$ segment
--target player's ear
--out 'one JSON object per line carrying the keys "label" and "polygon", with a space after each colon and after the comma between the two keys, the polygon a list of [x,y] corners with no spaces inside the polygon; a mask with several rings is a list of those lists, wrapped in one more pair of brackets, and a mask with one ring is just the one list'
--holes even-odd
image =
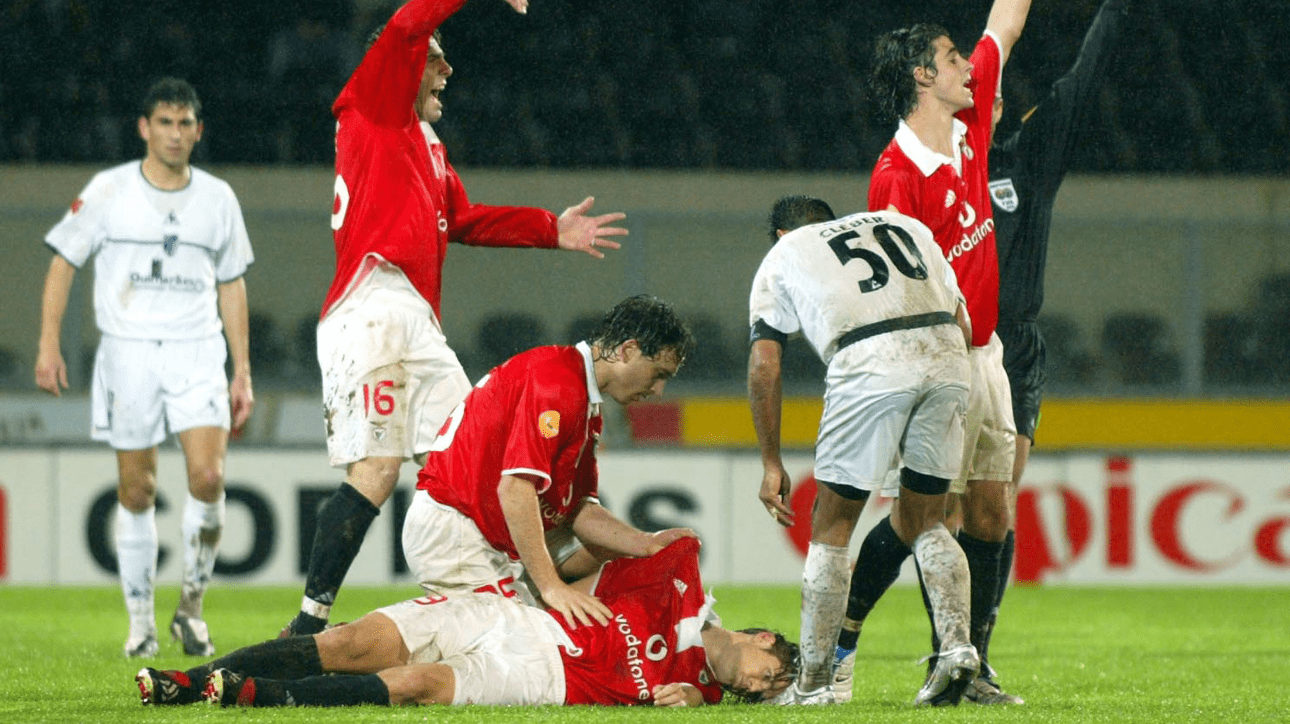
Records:
{"label": "player's ear", "polygon": [[137,124],[139,136],[146,142],[149,138],[149,123],[148,118],[144,116],[139,116]]}
{"label": "player's ear", "polygon": [[617,351],[620,360],[624,362],[630,362],[642,353],[640,347],[638,340],[630,339],[620,345]]}

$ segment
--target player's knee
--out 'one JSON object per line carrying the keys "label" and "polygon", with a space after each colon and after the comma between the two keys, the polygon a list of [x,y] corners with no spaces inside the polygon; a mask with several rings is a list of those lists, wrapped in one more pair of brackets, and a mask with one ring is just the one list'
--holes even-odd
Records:
{"label": "player's knee", "polygon": [[455,676],[452,669],[441,664],[424,664],[399,667],[381,671],[379,675],[388,688],[391,705],[422,704],[451,704],[455,685]]}
{"label": "player's knee", "polygon": [[948,492],[951,481],[947,478],[943,478],[922,473],[906,468],[901,468],[901,486],[913,492],[924,495],[942,495]]}
{"label": "player's knee", "polygon": [[398,458],[386,457],[372,457],[358,461],[350,465],[345,481],[378,507],[388,499],[398,482],[402,460]]}
{"label": "player's knee", "polygon": [[206,503],[214,502],[218,499],[223,487],[224,482],[222,469],[216,465],[199,465],[190,469],[188,473],[189,491],[196,498]]}

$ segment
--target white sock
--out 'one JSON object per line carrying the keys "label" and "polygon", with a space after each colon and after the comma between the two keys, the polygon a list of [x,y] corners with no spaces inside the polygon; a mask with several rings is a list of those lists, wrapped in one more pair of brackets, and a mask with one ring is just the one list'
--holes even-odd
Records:
{"label": "white sock", "polygon": [[127,609],[130,619],[130,635],[132,639],[155,633],[154,586],[157,565],[158,541],[154,506],[140,513],[131,512],[119,503],[114,527],[119,573]]}
{"label": "white sock", "polygon": [[202,618],[202,600],[212,574],[225,517],[225,496],[222,491],[216,502],[206,503],[188,494],[181,526],[184,556],[184,566],[181,598],[178,611],[192,618]]}
{"label": "white sock", "polygon": [[943,652],[969,643],[970,601],[970,577],[966,556],[943,524],[939,524],[917,536],[912,546],[933,611],[933,616]]}
{"label": "white sock", "polygon": [[801,670],[798,679],[802,691],[813,691],[831,682],[831,671],[839,630],[844,617],[851,573],[847,548],[814,543],[809,544],[803,575],[800,634]]}

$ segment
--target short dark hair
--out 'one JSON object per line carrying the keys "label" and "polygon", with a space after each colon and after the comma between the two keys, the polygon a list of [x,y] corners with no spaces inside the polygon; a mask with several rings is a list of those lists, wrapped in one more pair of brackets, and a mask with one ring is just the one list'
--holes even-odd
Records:
{"label": "short dark hair", "polygon": [[142,114],[144,118],[150,118],[158,105],[164,103],[182,107],[186,106],[191,108],[196,118],[201,119],[201,103],[195,89],[185,80],[173,77],[163,77],[158,80],[150,87],[142,103]]}
{"label": "short dark hair", "polygon": [[917,103],[917,86],[913,76],[914,70],[919,67],[926,68],[931,75],[936,75],[934,42],[937,38],[950,36],[943,26],[935,24],[923,23],[891,31],[879,36],[875,45],[874,62],[871,70],[869,88],[871,100],[877,108],[880,118],[887,122],[894,123],[908,116],[914,109]]}
{"label": "short dark hair", "polygon": [[656,297],[648,295],[637,295],[621,301],[605,314],[592,330],[587,341],[597,346],[602,356],[607,355],[627,341],[636,340],[643,355],[654,359],[668,349],[676,355],[678,364],[693,354],[696,344],[691,332],[668,303]]}
{"label": "short dark hair", "polygon": [[[791,682],[796,678],[800,665],[800,647],[795,643],[786,639],[784,635],[774,630],[763,628],[744,628],[738,632],[753,635],[761,633],[771,633],[776,639],[769,650],[780,662],[782,666],[781,670],[776,678],[776,682]],[[765,692],[749,692],[722,683],[722,690],[746,703],[760,703],[765,696]]]}
{"label": "short dark hair", "polygon": [[777,200],[772,207],[769,217],[769,231],[772,245],[779,239],[778,231],[787,232],[809,224],[833,220],[836,216],[830,206],[821,199],[804,195],[788,195]]}

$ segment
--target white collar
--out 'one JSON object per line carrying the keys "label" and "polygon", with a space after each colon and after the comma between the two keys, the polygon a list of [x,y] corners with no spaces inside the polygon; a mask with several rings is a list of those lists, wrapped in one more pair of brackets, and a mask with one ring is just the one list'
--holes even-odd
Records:
{"label": "white collar", "polygon": [[924,144],[904,120],[900,121],[895,137],[895,141],[904,154],[915,164],[925,177],[930,176],[941,166],[949,163],[960,175],[962,170],[960,149],[968,127],[957,118],[952,118],[952,136],[951,140],[955,155],[951,157],[932,150]]}
{"label": "white collar", "polygon": [[430,124],[424,121],[419,121],[420,127],[426,139],[428,145],[440,144],[441,141]]}
{"label": "white collar", "polygon": [[589,404],[595,406],[599,405],[603,402],[603,398],[599,390],[594,371],[594,365],[589,344],[584,341],[580,341],[574,346],[583,357],[587,383],[587,387],[589,400]]}

